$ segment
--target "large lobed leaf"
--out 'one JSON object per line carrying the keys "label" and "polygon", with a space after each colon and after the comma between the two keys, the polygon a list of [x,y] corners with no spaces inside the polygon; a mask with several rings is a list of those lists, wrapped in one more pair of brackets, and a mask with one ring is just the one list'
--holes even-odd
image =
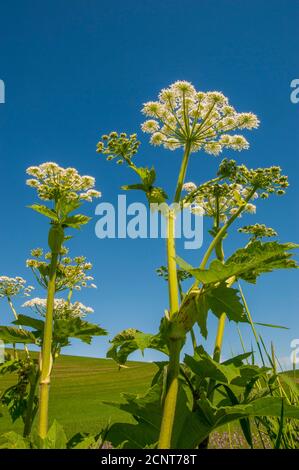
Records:
{"label": "large lobed leaf", "polygon": [[18,343],[25,344],[35,344],[36,342],[36,337],[34,333],[30,331],[18,328],[7,326],[0,326],[0,339],[5,343],[20,344]]}
{"label": "large lobed leaf", "polygon": [[39,319],[34,318],[26,315],[20,314],[18,315],[18,319],[13,322],[13,323],[17,325],[30,327],[36,330],[36,332],[42,332],[44,328],[44,321]]}
{"label": "large lobed leaf", "polygon": [[211,285],[206,291],[196,288],[191,290],[185,298],[180,308],[178,316],[178,321],[183,324],[186,332],[189,331],[196,321],[199,326],[201,333],[204,338],[207,338],[207,320],[209,309],[219,318],[223,312],[225,312],[229,320],[237,322],[247,322],[248,320],[244,310],[244,307],[240,299],[238,290],[229,287],[225,284],[220,285],[215,287]]}
{"label": "large lobed leaf", "polygon": [[75,338],[79,339],[83,342],[90,344],[92,340],[93,336],[102,336],[107,335],[107,331],[103,329],[99,326],[85,321],[78,317],[74,317],[76,318],[56,319],[55,318],[54,325],[53,340],[63,347],[69,344],[69,338]]}
{"label": "large lobed leaf", "polygon": [[165,353],[167,353],[166,347],[160,335],[147,334],[132,328],[130,329],[124,330],[118,334],[110,341],[112,345],[109,349],[106,356],[107,358],[111,358],[120,365],[124,365],[127,360],[129,355],[138,350],[139,350],[143,353],[145,349],[155,349]]}
{"label": "large lobed leaf", "polygon": [[260,241],[256,241],[247,245],[246,247],[238,250],[223,264],[217,259],[212,261],[208,269],[194,268],[180,258],[176,259],[181,268],[189,272],[199,281],[205,284],[223,282],[234,276],[245,280],[249,282],[255,283],[258,276],[263,273],[272,271],[276,269],[281,269],[298,268],[297,263],[292,259],[290,251],[299,247],[299,245],[291,243],[280,244],[277,242],[268,242],[264,243]]}

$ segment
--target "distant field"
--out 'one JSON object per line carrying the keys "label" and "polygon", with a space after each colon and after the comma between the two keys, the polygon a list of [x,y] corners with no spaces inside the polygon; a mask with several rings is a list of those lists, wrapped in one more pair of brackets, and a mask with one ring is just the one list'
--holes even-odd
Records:
{"label": "distant field", "polygon": [[[51,386],[50,403],[50,421],[56,418],[63,426],[69,438],[77,432],[85,432],[96,433],[108,422],[123,421],[130,421],[129,415],[117,409],[103,404],[102,401],[121,401],[121,393],[144,393],[157,369],[154,364],[138,362],[128,362],[128,368],[119,370],[116,364],[111,360],[72,356],[61,356],[56,362],[54,367]],[[4,417],[0,418],[0,434],[12,430],[22,432],[22,422],[12,423],[5,408],[1,408]],[[228,427],[223,426],[211,441],[211,447],[230,447],[227,434]],[[242,436],[238,423],[234,422],[230,427],[235,442],[234,447],[247,447]],[[0,393],[14,383],[14,376],[0,376]],[[299,382],[299,371],[295,371],[296,382]],[[294,371],[288,371],[287,375],[294,378]]]}
{"label": "distant field", "polygon": [[[134,362],[128,362],[129,368],[119,370],[117,366],[112,360],[70,356],[61,356],[56,362],[54,367],[51,387],[50,404],[50,420],[56,419],[63,425],[68,437],[78,432],[96,432],[108,421],[128,421],[128,414],[108,406],[101,403],[103,401],[121,401],[120,393],[144,393],[156,370],[156,366],[150,363]],[[0,418],[0,434],[9,430],[21,431],[22,423],[18,422],[13,425],[5,409],[1,408],[4,417]],[[15,382],[13,376],[0,376],[0,393]]]}

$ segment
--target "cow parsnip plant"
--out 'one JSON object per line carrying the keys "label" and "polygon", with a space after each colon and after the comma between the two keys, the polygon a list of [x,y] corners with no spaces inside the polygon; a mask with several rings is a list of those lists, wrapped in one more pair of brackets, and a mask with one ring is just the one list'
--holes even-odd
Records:
{"label": "cow parsnip plant", "polygon": [[[184,448],[207,447],[209,435],[218,427],[238,418],[248,443],[252,445],[250,417],[270,416],[283,422],[282,415],[286,418],[299,418],[299,408],[271,394],[271,386],[277,381],[272,369],[244,364],[252,351],[220,364],[226,318],[237,323],[251,323],[237,284],[240,280],[254,283],[261,274],[277,269],[296,268],[296,263],[291,258],[295,243],[262,242],[264,236],[273,236],[276,232],[264,226],[246,226],[241,230],[252,235],[250,242],[225,260],[223,244],[233,223],[246,212],[255,214],[257,199],[266,199],[272,194],[283,195],[288,185],[288,180],[279,167],[250,169],[226,158],[220,164],[217,175],[208,181],[198,184],[185,182],[190,157],[199,152],[204,152],[217,157],[225,149],[240,151],[249,148],[248,140],[237,131],[256,129],[260,123],[253,113],[238,113],[220,92],[199,92],[188,82],[180,81],[161,91],[158,100],[145,103],[142,111],[149,119],[142,124],[142,131],[151,134],[150,143],[155,146],[162,146],[167,150],[182,149],[182,160],[173,198],[169,200],[164,189],[155,185],[156,173],[154,168],[138,167],[134,161],[140,145],[136,134],[129,135],[115,132],[103,136],[97,146],[97,151],[107,156],[107,160],[116,160],[118,164],[125,164],[139,176],[140,182],[122,187],[126,190],[142,190],[150,203],[168,203],[167,210],[162,211],[167,221],[167,266],[161,266],[158,273],[168,282],[169,308],[161,321],[159,332],[155,335],[145,334],[135,329],[125,330],[115,337],[107,354],[121,365],[125,363],[130,353],[138,349],[154,348],[168,355],[168,362],[163,362],[150,390],[144,397],[126,397],[126,404],[114,404],[133,415],[137,424],[115,424],[107,436],[115,446],[135,447]],[[178,206],[182,209],[189,206],[193,213],[210,217],[212,223],[209,232],[212,238],[199,266],[192,267],[176,254],[175,228]],[[193,329],[197,322],[203,337],[207,336],[207,317],[210,310],[218,319],[218,328],[212,357],[200,346]],[[193,337],[194,357],[187,356],[181,363],[181,354],[188,333]],[[194,278],[193,285],[184,293],[182,282],[190,277]],[[225,398],[215,403],[215,391],[220,389]],[[263,383],[263,393],[256,393],[255,383]],[[240,387],[240,395],[236,396],[233,388]],[[279,425],[278,438],[283,433]]]}
{"label": "cow parsnip plant", "polygon": [[39,166],[27,168],[27,173],[32,178],[27,180],[27,184],[37,190],[38,197],[42,200],[51,202],[51,207],[44,205],[31,205],[32,209],[51,219],[51,224],[48,238],[48,242],[51,253],[51,259],[49,269],[47,287],[47,302],[41,359],[40,396],[39,427],[39,434],[42,439],[47,435],[48,427],[48,408],[50,379],[52,366],[52,357],[51,353],[53,334],[53,319],[58,260],[63,245],[65,241],[65,229],[70,228],[74,228],[78,229],[89,221],[89,217],[81,214],[70,215],[81,206],[83,201],[89,201],[100,196],[100,193],[94,189],[95,181],[93,177],[80,175],[75,168],[61,168],[56,163],[48,162]]}
{"label": "cow parsnip plant", "polygon": [[[14,322],[18,327],[0,327],[0,338],[7,343],[35,344],[41,348],[40,361],[32,359],[27,348],[27,357],[6,361],[0,369],[1,373],[19,371],[20,379],[16,385],[2,394],[2,403],[8,405],[13,421],[22,415],[24,423],[24,438],[30,434],[34,418],[39,408],[39,420],[38,431],[40,439],[45,440],[48,432],[48,412],[49,390],[53,363],[63,347],[70,345],[70,338],[77,338],[87,343],[91,343],[92,337],[107,334],[102,328],[85,320],[85,316],[94,310],[77,301],[72,301],[73,293],[85,287],[96,287],[89,272],[93,266],[82,256],[72,258],[68,256],[68,250],[64,245],[70,236],[64,234],[66,230],[72,228],[78,229],[89,221],[89,217],[73,212],[79,209],[84,201],[90,201],[101,194],[94,189],[95,179],[89,176],[80,176],[75,168],[61,168],[56,163],[48,162],[35,167],[28,168],[27,172],[32,178],[26,181],[29,186],[35,188],[40,199],[49,203],[48,205],[35,204],[30,207],[50,220],[48,243],[51,252],[45,253],[40,247],[31,251],[32,258],[27,260],[27,265],[32,271],[39,286],[46,289],[47,298],[34,298],[24,303],[22,307],[29,308],[35,313],[35,317],[17,313],[11,302],[11,296],[23,293],[28,296],[32,287],[25,287],[25,282],[21,278],[9,279],[3,277],[0,289],[1,295],[6,297],[14,313]],[[55,298],[56,292],[66,292],[66,298]],[[39,400],[35,393],[38,383],[40,387]],[[32,330],[24,329],[25,325]]]}

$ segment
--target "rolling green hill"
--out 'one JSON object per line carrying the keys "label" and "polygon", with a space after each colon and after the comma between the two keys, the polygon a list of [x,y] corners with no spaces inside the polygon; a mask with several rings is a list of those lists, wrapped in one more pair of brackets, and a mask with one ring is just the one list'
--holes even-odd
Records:
{"label": "rolling green hill", "polygon": [[[50,421],[57,419],[64,427],[69,438],[77,432],[85,432],[96,433],[109,422],[122,421],[130,421],[129,415],[115,408],[103,404],[103,401],[121,401],[121,393],[144,393],[149,385],[157,369],[156,364],[139,362],[127,362],[128,368],[119,369],[113,360],[73,356],[61,356],[55,363],[52,378],[50,400]],[[0,419],[0,434],[12,430],[20,433],[23,427],[20,420],[13,425],[5,407],[0,410],[4,414]],[[15,378],[11,375],[0,376],[0,393],[15,382]],[[225,427],[217,433],[216,440],[212,447],[230,447],[229,441],[220,445],[218,441],[222,435],[227,439],[227,428]],[[231,431],[237,432],[239,443],[241,433],[238,423],[231,423]],[[299,371],[295,371],[296,379],[299,383]],[[285,373],[293,378],[294,372],[290,371]],[[243,439],[242,447],[247,447]]]}
{"label": "rolling green hill", "polygon": [[[63,425],[68,437],[78,432],[96,432],[109,421],[128,421],[128,414],[103,404],[102,401],[121,401],[121,392],[130,393],[144,393],[157,369],[154,364],[138,362],[128,362],[128,368],[119,370],[117,366],[112,360],[70,356],[61,356],[55,363],[51,387],[50,402],[50,422],[55,418]],[[0,419],[0,434],[12,430],[19,432],[22,428],[22,422],[12,423],[5,408],[0,411],[4,414]],[[0,393],[15,382],[13,376],[5,375],[0,377]]]}

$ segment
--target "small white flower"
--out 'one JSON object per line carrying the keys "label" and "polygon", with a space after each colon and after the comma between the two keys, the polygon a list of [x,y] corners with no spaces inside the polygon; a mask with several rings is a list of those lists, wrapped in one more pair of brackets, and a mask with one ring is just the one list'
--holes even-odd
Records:
{"label": "small white flower", "polygon": [[162,144],[164,140],[164,138],[163,134],[159,132],[155,132],[151,137],[150,141],[153,145],[158,146]]}
{"label": "small white flower", "polygon": [[150,117],[157,117],[162,113],[164,109],[160,102],[156,102],[151,101],[146,103],[143,106],[142,112],[146,115]]}
{"label": "small white flower", "polygon": [[191,212],[196,215],[200,216],[204,216],[205,215],[205,211],[204,207],[198,204],[195,204],[191,206]]}
{"label": "small white flower", "polygon": [[185,182],[183,186],[183,190],[188,191],[186,192],[191,192],[195,190],[196,190],[197,187],[195,183],[191,182]]}
{"label": "small white flower", "polygon": [[250,203],[248,203],[245,208],[246,211],[251,214],[255,214],[256,212],[256,206]]}
{"label": "small white flower", "polygon": [[160,128],[158,121],[154,120],[148,120],[144,122],[141,127],[143,131],[144,132],[152,134],[153,133],[159,130],[159,126]]}
{"label": "small white flower", "polygon": [[248,142],[243,136],[239,135],[235,135],[231,137],[231,143],[230,145],[232,149],[240,151],[244,149],[248,149],[249,148],[249,144]]}
{"label": "small white flower", "polygon": [[196,95],[196,91],[194,87],[190,82],[184,81],[177,81],[171,85],[170,90],[174,92],[176,96],[180,98],[184,95],[186,97],[193,97]]}
{"label": "small white flower", "polygon": [[217,156],[222,151],[222,147],[220,143],[214,142],[213,142],[206,144],[204,147],[205,151],[209,154],[211,154]]}

